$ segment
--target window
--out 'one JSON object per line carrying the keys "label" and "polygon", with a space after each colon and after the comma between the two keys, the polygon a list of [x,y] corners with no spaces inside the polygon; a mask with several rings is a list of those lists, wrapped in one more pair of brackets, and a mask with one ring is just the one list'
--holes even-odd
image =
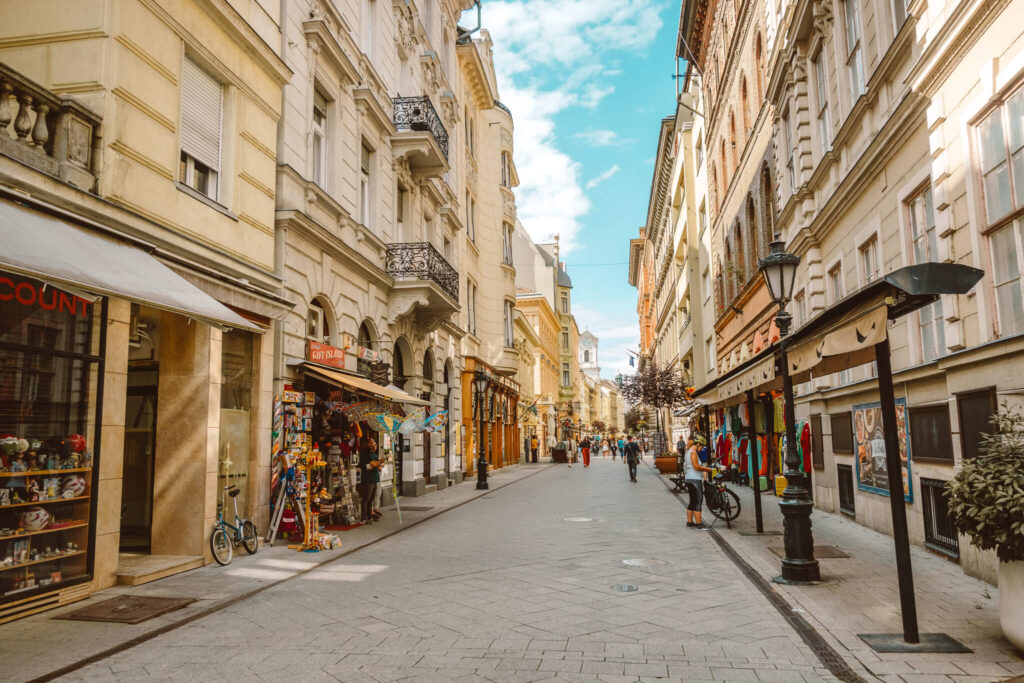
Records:
{"label": "window", "polygon": [[860,256],[861,266],[864,283],[870,283],[880,275],[878,260],[878,245],[877,236],[872,236],[860,249]]}
{"label": "window", "polygon": [[828,92],[825,53],[824,48],[819,50],[813,61],[813,66],[816,84],[817,117],[821,148],[823,153],[831,148],[831,128],[828,105]]}
{"label": "window", "polygon": [[795,324],[797,328],[807,320],[806,303],[806,299],[805,292],[802,290],[794,296],[795,310]]}
{"label": "window", "polygon": [[502,152],[501,157],[501,183],[503,187],[511,188],[512,184],[512,177],[511,158],[508,152]]}
{"label": "window", "polygon": [[702,141],[698,136],[695,147],[696,163],[696,168],[699,169],[702,164],[704,157],[704,153]]}
{"label": "window", "polygon": [[839,508],[841,512],[855,517],[855,497],[854,480],[852,466],[839,464],[837,468],[839,496]]}
{"label": "window", "polygon": [[475,334],[476,330],[476,285],[471,281],[467,281],[467,327],[469,332]]}
{"label": "window", "polygon": [[709,267],[704,269],[701,280],[701,284],[703,296],[703,301],[706,302],[711,295],[710,271]]}
{"label": "window", "polygon": [[851,412],[843,412],[829,415],[831,427],[832,443],[832,449],[833,453],[839,453],[852,454],[854,450],[852,422]]}
{"label": "window", "polygon": [[512,302],[508,301],[504,301],[504,317],[505,339],[504,338],[505,347],[510,348],[514,346],[514,335],[513,322],[514,310]]}
{"label": "window", "polygon": [[562,386],[568,387],[571,384],[570,377],[569,363],[562,363],[562,380],[561,382]]}
{"label": "window", "polygon": [[569,311],[569,300],[567,294],[563,293],[560,298],[561,312],[567,314]]}
{"label": "window", "polygon": [[860,30],[860,15],[859,0],[844,0],[846,41],[846,50],[847,54],[846,63],[849,76],[851,93],[851,103],[855,102],[864,91],[864,78]]}
{"label": "window", "polygon": [[[915,264],[938,260],[938,244],[935,224],[932,191],[930,185],[925,187],[907,200],[911,245],[911,256]],[[921,334],[922,359],[927,363],[945,354],[945,343],[942,304],[940,300],[918,311]],[[1019,292],[1019,287],[1014,283],[1012,290]],[[997,301],[1001,290],[997,286]],[[999,277],[997,271],[993,277]],[[1022,315],[1018,320],[1024,320]],[[1015,259],[1015,255],[1010,256]]]}
{"label": "window", "polygon": [[708,360],[708,370],[709,372],[714,370],[716,364],[713,340],[713,337],[708,337],[705,341],[705,353]]}
{"label": "window", "polygon": [[376,4],[375,0],[362,0],[362,7],[361,11],[362,19],[362,50],[367,56],[372,58],[375,27],[375,22]]}
{"label": "window", "polygon": [[959,417],[960,437],[962,456],[965,460],[977,457],[980,453],[981,438],[983,434],[994,434],[995,428],[989,420],[997,412],[996,395],[994,391],[987,389],[958,395],[957,400],[957,406]]}
{"label": "window", "polygon": [[705,203],[703,200],[699,208],[698,219],[699,217],[699,230],[702,235],[707,226],[707,213]]}
{"label": "window", "polygon": [[412,237],[410,231],[410,226],[406,223],[405,216],[407,208],[408,197],[408,193],[403,187],[399,186],[396,201],[396,227],[397,241],[401,243],[407,243],[412,241]]}
{"label": "window", "polygon": [[790,187],[790,192],[795,194],[796,186],[795,159],[795,135],[792,127],[793,123],[789,110],[783,116],[782,126],[783,138],[783,148],[786,159],[786,164]]}
{"label": "window", "polygon": [[220,168],[223,102],[223,89],[220,83],[190,59],[186,57],[183,64],[182,83],[182,99],[180,133],[181,139],[179,179],[181,183],[214,200],[218,199],[218,179]]}
{"label": "window", "polygon": [[812,465],[814,469],[824,469],[823,435],[822,436],[821,418],[821,414],[811,415],[810,424],[811,422],[811,437]]}
{"label": "window", "polygon": [[513,265],[512,244],[513,226],[508,223],[503,223],[503,263],[507,265]]}
{"label": "window", "polygon": [[842,278],[841,262],[828,271],[828,279],[831,298],[832,303],[842,299],[844,294]]}
{"label": "window", "polygon": [[569,344],[570,340],[569,335],[568,328],[563,327],[561,335],[562,343],[562,349],[569,349]]}
{"label": "window", "polygon": [[982,176],[982,183],[987,224],[991,224],[1014,209],[1024,206],[1024,88],[1018,90],[984,119],[978,127],[979,146]]}
{"label": "window", "polygon": [[470,194],[467,191],[466,200],[466,210],[467,214],[466,219],[467,233],[471,241],[475,242],[475,203]]}
{"label": "window", "polygon": [[908,17],[908,7],[910,0],[892,0],[893,4],[893,10],[895,25],[895,32],[898,33]]}
{"label": "window", "polygon": [[326,344],[330,342],[330,336],[329,327],[323,306],[319,301],[315,300],[310,303],[307,313],[307,328],[306,337],[311,340]]}
{"label": "window", "polygon": [[373,180],[372,171],[373,152],[364,141],[361,147],[360,174],[360,222],[366,227],[373,230],[372,219],[371,203],[372,195],[372,182]]}
{"label": "window", "polygon": [[445,259],[449,264],[454,265],[452,261],[452,243],[446,236],[443,240],[443,255]]}
{"label": "window", "polygon": [[936,406],[911,407],[909,411],[911,450],[911,456],[912,460],[938,461],[949,464],[953,463],[952,439],[948,406],[944,404]]}
{"label": "window", "polygon": [[328,106],[327,100],[320,91],[315,89],[312,120],[313,125],[312,142],[313,182],[322,187],[326,184],[328,120],[327,116]]}
{"label": "window", "polygon": [[469,115],[468,109],[467,107],[466,126],[466,137],[467,143],[471,156],[475,154],[475,128],[473,120]]}
{"label": "window", "polygon": [[955,558],[959,558],[958,534],[949,517],[948,510],[947,481],[921,477],[920,481],[922,496],[926,546]]}

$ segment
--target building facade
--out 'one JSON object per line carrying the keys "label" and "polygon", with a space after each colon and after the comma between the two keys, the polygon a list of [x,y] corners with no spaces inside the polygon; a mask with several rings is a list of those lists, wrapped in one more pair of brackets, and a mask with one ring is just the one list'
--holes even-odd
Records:
{"label": "building facade", "polygon": [[[0,206],[4,255],[0,262],[2,296],[3,432],[24,442],[4,456],[3,471],[36,471],[1,484],[0,525],[33,530],[32,538],[0,540],[0,555],[18,557],[0,576],[0,621],[80,598],[116,582],[133,584],[211,562],[207,539],[229,484],[239,488],[240,513],[267,522],[275,322],[291,309],[275,269],[274,168],[282,89],[292,73],[276,49],[281,45],[279,18],[252,1],[244,15],[228,4],[121,0],[110,3],[35,3],[30,9],[4,2],[0,55]],[[20,501],[35,503],[29,524],[4,507]],[[44,547],[65,548],[57,556]]]}

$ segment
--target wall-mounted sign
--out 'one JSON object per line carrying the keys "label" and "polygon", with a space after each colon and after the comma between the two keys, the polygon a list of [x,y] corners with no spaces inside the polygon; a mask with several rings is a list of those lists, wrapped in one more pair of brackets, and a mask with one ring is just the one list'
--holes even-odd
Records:
{"label": "wall-mounted sign", "polygon": [[345,353],[343,349],[335,347],[309,340],[307,351],[307,361],[341,369],[345,369]]}
{"label": "wall-mounted sign", "polygon": [[360,359],[372,362],[379,361],[381,357],[379,352],[367,347],[358,346],[356,353],[357,357]]}
{"label": "wall-mounted sign", "polygon": [[[889,475],[884,434],[880,403],[853,405],[853,413],[855,429],[856,466],[858,485],[859,489],[883,495],[889,495]],[[902,481],[906,502],[913,503],[913,489],[911,485],[911,466],[909,438],[909,423],[906,417],[906,398],[896,398],[895,403],[896,418]]]}

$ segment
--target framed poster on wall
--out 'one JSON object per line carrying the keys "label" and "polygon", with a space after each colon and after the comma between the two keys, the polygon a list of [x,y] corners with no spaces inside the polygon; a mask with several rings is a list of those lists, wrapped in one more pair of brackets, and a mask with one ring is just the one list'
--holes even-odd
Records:
{"label": "framed poster on wall", "polygon": [[[856,475],[859,489],[881,495],[889,495],[889,475],[886,458],[886,452],[880,403],[875,403],[853,405],[854,434],[856,458]],[[907,417],[906,398],[896,398],[895,403],[900,460],[902,467],[902,480],[906,502],[913,503],[913,489],[911,483],[909,428]]]}

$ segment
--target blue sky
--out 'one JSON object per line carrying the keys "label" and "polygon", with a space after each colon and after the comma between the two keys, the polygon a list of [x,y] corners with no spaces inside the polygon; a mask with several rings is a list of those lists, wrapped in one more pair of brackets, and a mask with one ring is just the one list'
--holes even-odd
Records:
{"label": "blue sky", "polygon": [[628,241],[644,223],[660,119],[674,113],[673,50],[680,0],[488,0],[483,3],[483,25],[492,34],[501,100],[511,108],[515,123],[515,160],[521,183],[517,191],[518,215],[535,241],[546,241],[557,232],[574,285],[573,306],[578,324],[600,337],[602,376],[612,379],[617,372],[630,372],[626,348],[637,349],[636,290],[627,283]]}

